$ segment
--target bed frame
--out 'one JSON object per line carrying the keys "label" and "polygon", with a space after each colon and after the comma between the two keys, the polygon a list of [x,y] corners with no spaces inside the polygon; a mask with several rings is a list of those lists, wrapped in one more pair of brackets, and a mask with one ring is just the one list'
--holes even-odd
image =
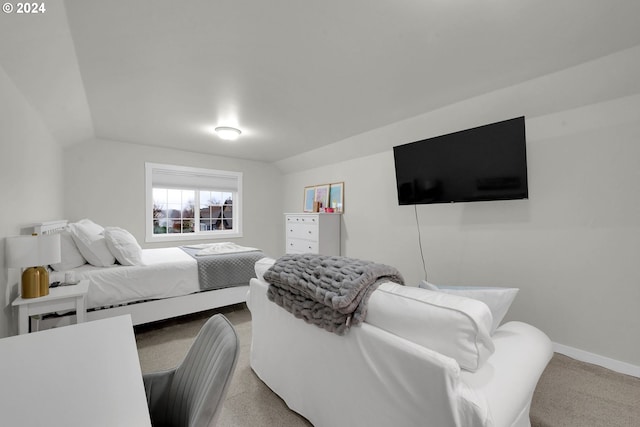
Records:
{"label": "bed frame", "polygon": [[[245,286],[241,286],[205,291],[187,295],[124,305],[87,311],[85,320],[89,321],[130,314],[134,325],[138,325],[227,306],[246,302],[246,298],[249,287],[249,283]],[[54,327],[63,326],[75,323],[75,315],[51,317],[33,321],[32,330],[48,329]],[[69,221],[66,220],[39,223],[34,226],[34,233],[41,234],[52,234],[63,231]]]}

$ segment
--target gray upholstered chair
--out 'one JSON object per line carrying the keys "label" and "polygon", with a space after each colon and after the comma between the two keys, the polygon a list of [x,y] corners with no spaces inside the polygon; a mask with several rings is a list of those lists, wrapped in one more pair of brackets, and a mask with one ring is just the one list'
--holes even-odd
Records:
{"label": "gray upholstered chair", "polygon": [[239,351],[238,337],[233,327],[226,317],[221,314],[215,314],[202,327],[183,361],[173,370],[144,374],[143,378],[152,422],[154,426],[196,427],[213,425],[218,417],[237,362]]}

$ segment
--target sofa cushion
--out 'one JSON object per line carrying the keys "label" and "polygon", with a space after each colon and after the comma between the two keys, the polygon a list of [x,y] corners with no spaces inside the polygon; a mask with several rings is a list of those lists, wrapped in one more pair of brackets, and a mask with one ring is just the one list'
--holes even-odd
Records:
{"label": "sofa cushion", "polygon": [[487,305],[474,299],[413,287],[399,285],[391,282],[385,282],[372,293],[368,303],[368,312],[365,322],[455,359],[462,369],[474,371],[481,367],[495,349],[490,335],[492,320],[491,312]]}
{"label": "sofa cushion", "polygon": [[519,290],[518,288],[495,287],[456,286],[437,286],[422,280],[418,287],[436,291],[453,294],[478,300],[484,302],[491,310],[493,322],[490,331],[491,336],[503,320]]}

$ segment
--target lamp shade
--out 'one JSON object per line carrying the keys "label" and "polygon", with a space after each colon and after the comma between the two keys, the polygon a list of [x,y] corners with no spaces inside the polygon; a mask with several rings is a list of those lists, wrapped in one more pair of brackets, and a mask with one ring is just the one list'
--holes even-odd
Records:
{"label": "lamp shade", "polygon": [[6,265],[10,268],[18,268],[39,266],[57,263],[61,261],[60,234],[51,234],[53,235],[29,236],[22,236],[8,237],[6,240]]}
{"label": "lamp shade", "polygon": [[6,240],[6,263],[8,268],[18,268],[29,267],[38,265],[38,255],[37,236],[18,236],[14,237],[8,237]]}
{"label": "lamp shade", "polygon": [[53,234],[49,235],[42,235],[38,236],[38,249],[39,263],[36,265],[47,265],[61,262],[61,251],[60,234]]}

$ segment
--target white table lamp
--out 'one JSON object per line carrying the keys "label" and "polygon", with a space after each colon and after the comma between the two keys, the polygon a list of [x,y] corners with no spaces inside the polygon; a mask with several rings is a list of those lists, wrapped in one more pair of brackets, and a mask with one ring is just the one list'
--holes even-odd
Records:
{"label": "white table lamp", "polygon": [[21,296],[24,298],[31,298],[48,295],[49,291],[49,276],[48,271],[44,266],[60,262],[61,258],[60,237],[59,233],[50,235],[39,235],[7,237],[6,242],[6,263],[8,268],[24,268],[21,278]]}

